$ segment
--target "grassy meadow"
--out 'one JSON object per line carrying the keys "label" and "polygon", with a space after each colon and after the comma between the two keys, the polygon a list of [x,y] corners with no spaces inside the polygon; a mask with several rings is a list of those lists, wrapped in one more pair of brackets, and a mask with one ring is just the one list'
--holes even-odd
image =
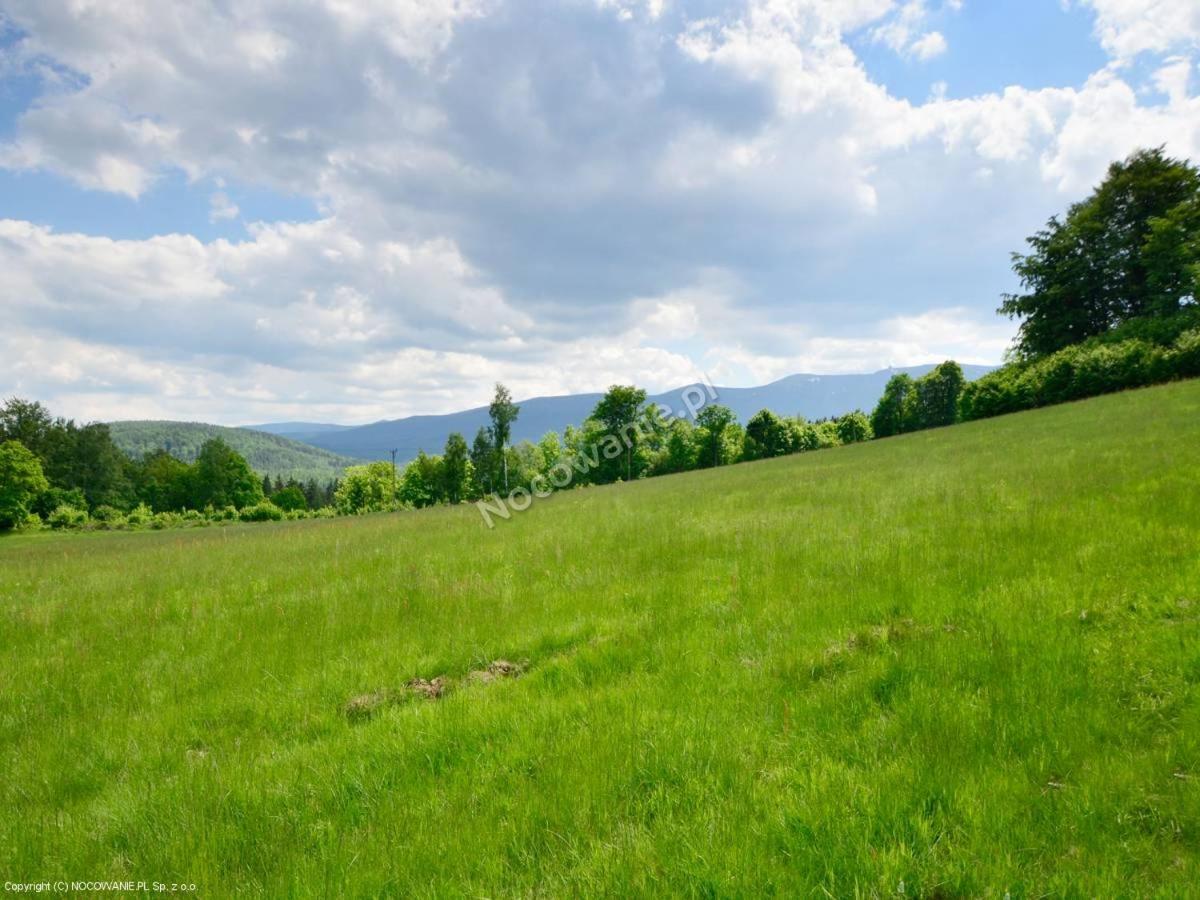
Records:
{"label": "grassy meadow", "polygon": [[0,543],[0,880],[113,879],[195,883],[198,895],[318,896],[1184,896],[1200,885],[1200,380],[813,454],[557,495],[489,531],[473,506],[359,518],[155,533],[15,536]]}

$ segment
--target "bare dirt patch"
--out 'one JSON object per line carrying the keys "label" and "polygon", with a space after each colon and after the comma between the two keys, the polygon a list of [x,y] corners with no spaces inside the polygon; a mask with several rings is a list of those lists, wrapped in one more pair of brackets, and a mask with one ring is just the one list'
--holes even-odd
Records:
{"label": "bare dirt patch", "polygon": [[430,680],[415,678],[409,681],[406,686],[407,690],[418,696],[431,700],[439,699],[450,689],[450,680],[444,676],[438,676]]}
{"label": "bare dirt patch", "polygon": [[524,673],[529,664],[528,659],[516,663],[501,659],[497,659],[483,669],[473,671],[467,676],[470,680],[488,683],[499,679],[517,677]]}
{"label": "bare dirt patch", "polygon": [[344,707],[345,716],[352,721],[362,721],[368,719],[388,702],[388,696],[382,692],[374,692],[355,696],[349,699]]}
{"label": "bare dirt patch", "polygon": [[407,681],[402,690],[383,690],[357,695],[349,699],[342,709],[346,718],[352,722],[367,721],[383,708],[399,704],[414,698],[433,701],[441,699],[457,686],[470,683],[490,683],[502,679],[518,677],[528,670],[530,664],[528,660],[517,662],[497,658],[484,668],[471,671],[462,679],[458,680],[446,675],[439,675],[429,679],[417,677]]}

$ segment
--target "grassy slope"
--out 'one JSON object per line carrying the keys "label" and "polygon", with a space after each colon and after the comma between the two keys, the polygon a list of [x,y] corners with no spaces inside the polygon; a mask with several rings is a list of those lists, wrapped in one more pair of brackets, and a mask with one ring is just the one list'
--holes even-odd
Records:
{"label": "grassy slope", "polygon": [[245,429],[204,424],[153,420],[149,421],[124,421],[109,423],[114,442],[125,452],[137,456],[158,449],[168,449],[177,457],[189,462],[194,460],[204,442],[214,437],[222,438],[235,450],[245,457],[255,472],[303,481],[314,479],[322,483],[341,477],[347,465],[357,465],[361,462],[286,437]]}
{"label": "grassy slope", "polygon": [[[1200,878],[1200,382],[1190,382],[812,455],[558,496],[488,533],[473,509],[191,532],[16,538],[0,543],[0,772],[0,868],[6,877],[192,879],[203,893],[618,894],[873,893],[962,894],[1179,895]],[[354,724],[341,711],[348,697],[443,673],[458,676],[494,657],[530,659],[522,678],[462,687],[440,701],[411,700]]]}

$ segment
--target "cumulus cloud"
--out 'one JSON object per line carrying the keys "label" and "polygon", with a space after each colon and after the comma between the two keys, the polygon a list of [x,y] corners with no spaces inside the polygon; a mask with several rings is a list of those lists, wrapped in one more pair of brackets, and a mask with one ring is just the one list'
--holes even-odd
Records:
{"label": "cumulus cloud", "polygon": [[[222,3],[8,0],[4,10],[22,36],[7,51],[5,66],[42,86],[0,147],[0,168],[51,172],[84,188],[150,201],[163,179],[180,177],[207,198],[212,223],[242,223],[233,183],[310,198],[321,212],[312,222],[254,222],[243,240],[201,241],[184,233],[120,241],[21,221],[0,221],[0,294],[17,362],[0,366],[0,388],[68,398],[76,415],[107,415],[126,388],[147,411],[233,420],[320,416],[358,420],[479,403],[497,377],[526,394],[597,388],[617,379],[665,389],[701,367],[742,383],[799,370],[848,371],[956,356],[965,361],[998,361],[1012,326],[993,317],[997,293],[1011,286],[1006,253],[1046,217],[1092,185],[1110,161],[1141,145],[1163,143],[1176,155],[1198,155],[1200,104],[1190,85],[1197,22],[1190,4],[1088,0],[1112,63],[1083,83],[1033,91],[1019,86],[958,100],[936,89],[922,105],[898,98],[873,78],[851,47],[856,34],[920,63],[953,49],[934,26],[960,4],[886,0],[573,0],[409,0]],[[64,359],[51,374],[38,375],[22,361],[58,343]],[[1126,62],[1143,52],[1160,54],[1144,82]]]}
{"label": "cumulus cloud", "polygon": [[1104,47],[1119,61],[1124,62],[1144,52],[1163,53],[1195,50],[1200,47],[1200,6],[1188,0],[1083,0],[1084,4],[1093,8],[1096,14],[1096,33]]}

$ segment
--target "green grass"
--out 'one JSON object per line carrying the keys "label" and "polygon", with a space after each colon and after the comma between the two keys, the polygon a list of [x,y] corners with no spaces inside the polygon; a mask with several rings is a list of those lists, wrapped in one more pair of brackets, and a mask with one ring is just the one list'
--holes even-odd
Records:
{"label": "green grass", "polygon": [[[810,455],[555,496],[488,532],[474,508],[190,532],[15,537],[0,544],[0,879],[195,881],[202,895],[781,896],[1181,896],[1200,885],[1200,382],[1189,382]],[[405,699],[408,680],[445,675],[457,684],[442,700]],[[494,659],[529,660],[523,676],[484,682],[463,677]],[[346,702],[365,694],[383,698],[372,716],[347,717]]]}

